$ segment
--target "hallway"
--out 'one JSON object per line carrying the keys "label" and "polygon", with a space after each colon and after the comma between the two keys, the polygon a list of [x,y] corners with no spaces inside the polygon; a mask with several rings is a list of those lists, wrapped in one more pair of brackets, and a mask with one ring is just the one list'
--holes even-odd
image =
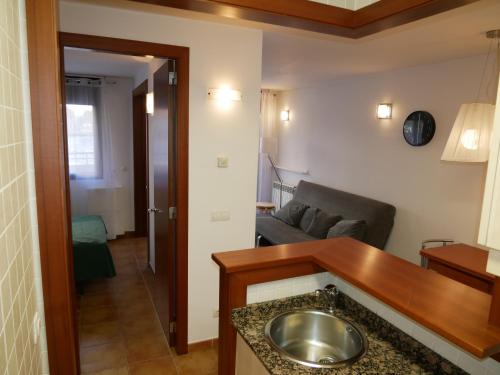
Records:
{"label": "hallway", "polygon": [[147,264],[147,240],[143,238],[128,238],[108,242],[113,256],[117,274],[115,278],[95,281],[86,285],[84,295],[79,298],[78,320],[79,324],[81,369],[83,374],[118,375],[135,375],[139,374],[156,375],[168,375],[172,374],[187,375],[212,375],[217,373],[217,347],[205,347],[195,350],[184,356],[178,356],[173,349],[169,348],[152,302],[146,280],[152,277],[152,273]]}

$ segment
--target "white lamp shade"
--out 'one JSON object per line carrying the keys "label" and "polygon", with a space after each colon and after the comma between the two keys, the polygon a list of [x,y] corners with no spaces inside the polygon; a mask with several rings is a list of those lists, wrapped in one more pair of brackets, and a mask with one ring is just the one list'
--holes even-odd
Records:
{"label": "white lamp shade", "polygon": [[495,105],[484,103],[469,103],[461,105],[456,119],[443,153],[441,159],[446,161],[467,162],[488,162],[490,141],[490,135],[493,123]]}

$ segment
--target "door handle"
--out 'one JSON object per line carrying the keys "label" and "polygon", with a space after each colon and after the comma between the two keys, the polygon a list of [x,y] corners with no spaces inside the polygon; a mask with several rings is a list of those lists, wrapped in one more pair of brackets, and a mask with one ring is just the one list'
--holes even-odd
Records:
{"label": "door handle", "polygon": [[157,213],[163,213],[163,210],[156,208],[150,208],[149,207],[148,212]]}

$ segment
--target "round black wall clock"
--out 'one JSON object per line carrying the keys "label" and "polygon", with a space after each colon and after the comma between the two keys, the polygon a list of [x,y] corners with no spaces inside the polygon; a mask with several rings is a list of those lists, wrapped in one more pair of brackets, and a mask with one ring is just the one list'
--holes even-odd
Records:
{"label": "round black wall clock", "polygon": [[403,127],[403,134],[406,142],[412,146],[422,146],[428,144],[432,139],[435,133],[435,127],[436,129],[435,121],[432,115],[425,111],[415,111],[408,116],[405,121]]}

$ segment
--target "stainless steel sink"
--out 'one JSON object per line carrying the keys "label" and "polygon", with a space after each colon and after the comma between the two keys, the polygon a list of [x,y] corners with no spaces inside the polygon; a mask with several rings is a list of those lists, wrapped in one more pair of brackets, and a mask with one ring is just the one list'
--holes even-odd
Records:
{"label": "stainless steel sink", "polygon": [[353,324],[345,320],[324,312],[316,310],[294,310],[279,315],[270,320],[265,327],[265,336],[269,343],[284,357],[307,366],[319,368],[331,368],[344,366],[352,364],[358,360],[366,353],[368,346],[366,337],[362,331]]}

